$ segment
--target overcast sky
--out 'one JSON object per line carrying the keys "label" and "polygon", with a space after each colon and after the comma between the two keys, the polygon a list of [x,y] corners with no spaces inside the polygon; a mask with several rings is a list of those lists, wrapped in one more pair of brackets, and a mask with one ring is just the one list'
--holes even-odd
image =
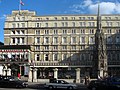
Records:
{"label": "overcast sky", "polygon": [[[37,15],[54,15],[58,14],[56,15],[65,14],[96,14],[97,10],[97,8],[98,0],[22,0],[22,1],[24,4],[21,9],[24,10],[33,10],[37,12]],[[3,32],[5,18],[7,14],[8,15],[12,13],[10,12],[13,10],[18,10],[19,6],[19,0],[0,0],[0,41],[3,42],[4,42],[4,30]],[[99,0],[100,2],[100,13],[103,14],[120,14],[120,0]]]}

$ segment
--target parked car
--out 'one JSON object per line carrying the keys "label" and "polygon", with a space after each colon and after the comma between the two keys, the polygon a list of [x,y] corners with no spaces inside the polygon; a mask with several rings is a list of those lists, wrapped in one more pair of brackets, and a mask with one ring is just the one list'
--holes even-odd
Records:
{"label": "parked car", "polygon": [[77,89],[77,85],[72,83],[69,83],[63,80],[59,80],[53,79],[55,80],[50,80],[50,82],[49,83],[45,83],[44,87],[50,89],[48,90],[57,89],[59,88],[60,89],[66,89],[70,90]]}
{"label": "parked car", "polygon": [[19,88],[24,88],[28,86],[28,84],[22,81],[16,77],[12,76],[0,76],[0,87],[5,87],[3,88],[10,87],[8,88],[12,87]]}
{"label": "parked car", "polygon": [[93,80],[89,83],[88,88],[88,89],[93,90],[100,90],[105,89],[103,90],[107,89],[107,85],[106,81],[102,80]]}
{"label": "parked car", "polygon": [[89,83],[88,88],[88,89],[93,90],[102,90],[100,89],[109,90],[120,90],[120,77],[109,77],[107,78],[106,78],[102,80],[93,80]]}

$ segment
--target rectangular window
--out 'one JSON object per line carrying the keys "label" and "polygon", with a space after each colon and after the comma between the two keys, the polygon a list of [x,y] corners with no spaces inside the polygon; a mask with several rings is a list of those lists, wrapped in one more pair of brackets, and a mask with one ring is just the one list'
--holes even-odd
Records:
{"label": "rectangular window", "polygon": [[44,57],[45,61],[48,61],[49,59],[49,58],[48,54],[45,54]]}
{"label": "rectangular window", "polygon": [[36,50],[40,50],[40,46],[36,46],[36,48],[35,46]]}
{"label": "rectangular window", "polygon": [[80,29],[80,32],[81,34],[85,34],[85,30],[84,29]]}
{"label": "rectangular window", "polygon": [[25,26],[25,23],[20,23],[22,24],[22,28],[26,27]]}
{"label": "rectangular window", "polygon": [[94,37],[90,37],[89,40],[90,44],[94,43]]}
{"label": "rectangular window", "polygon": [[36,30],[36,34],[39,35],[40,34],[40,30]]}
{"label": "rectangular window", "polygon": [[49,30],[44,30],[45,35],[46,34],[49,34]]}
{"label": "rectangular window", "polygon": [[67,49],[67,46],[62,46],[62,49],[65,50]]}
{"label": "rectangular window", "polygon": [[45,23],[45,26],[48,27],[48,23]]}
{"label": "rectangular window", "polygon": [[58,34],[58,30],[54,30],[54,34]]}
{"label": "rectangular window", "polygon": [[57,27],[57,23],[54,23],[54,27]]}
{"label": "rectangular window", "polygon": [[67,54],[63,54],[62,56],[64,61],[65,60],[67,59]]}
{"label": "rectangular window", "polygon": [[72,29],[72,34],[75,34],[76,32],[76,30],[74,29]]}
{"label": "rectangular window", "polygon": [[76,46],[72,46],[72,50],[76,50]]}
{"label": "rectangular window", "polygon": [[63,34],[67,34],[67,30],[63,30]]}
{"label": "rectangular window", "polygon": [[25,40],[23,36],[21,39],[22,40],[22,44],[26,43],[25,42]]}
{"label": "rectangular window", "polygon": [[49,42],[49,37],[45,37],[45,44],[48,44]]}
{"label": "rectangular window", "polygon": [[16,26],[16,24],[14,22],[12,25],[12,28],[15,28]]}
{"label": "rectangular window", "polygon": [[49,50],[49,46],[45,46],[44,48],[45,50]]}
{"label": "rectangular window", "polygon": [[39,27],[40,26],[39,23],[36,23],[36,27]]}
{"label": "rectangular window", "polygon": [[80,37],[80,43],[83,43],[84,45],[85,41],[85,37]]}
{"label": "rectangular window", "polygon": [[54,37],[54,43],[58,43],[58,37]]}
{"label": "rectangular window", "polygon": [[71,44],[74,43],[76,43],[76,37],[71,37]]}
{"label": "rectangular window", "polygon": [[40,37],[37,37],[36,39],[36,43],[40,43]]}
{"label": "rectangular window", "polygon": [[62,43],[67,43],[67,37],[63,37]]}
{"label": "rectangular window", "polygon": [[15,44],[15,38],[12,38],[12,43]]}
{"label": "rectangular window", "polygon": [[54,46],[53,48],[54,50],[58,50],[58,46]]}
{"label": "rectangular window", "polygon": [[56,61],[57,61],[58,58],[58,54],[53,54],[53,60]]}

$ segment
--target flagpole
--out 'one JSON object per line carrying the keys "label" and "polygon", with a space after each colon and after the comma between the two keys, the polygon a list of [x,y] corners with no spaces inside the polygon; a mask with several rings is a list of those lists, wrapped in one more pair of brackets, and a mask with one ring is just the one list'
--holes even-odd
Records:
{"label": "flagpole", "polygon": [[21,2],[20,4],[21,0],[19,0],[19,13],[20,15],[21,7]]}

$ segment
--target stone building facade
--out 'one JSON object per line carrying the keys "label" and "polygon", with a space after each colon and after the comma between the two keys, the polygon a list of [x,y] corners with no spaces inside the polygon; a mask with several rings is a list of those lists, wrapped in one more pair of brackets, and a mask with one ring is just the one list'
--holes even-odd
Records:
{"label": "stone building facade", "polygon": [[[5,23],[4,32],[4,44],[7,45],[30,45],[31,47],[31,53],[29,65],[30,69],[29,70],[29,79],[27,80],[36,82],[42,79],[54,78],[63,79],[74,79],[78,82],[80,82],[80,77],[89,76],[92,78],[92,74],[91,70],[92,70],[94,52],[95,40],[95,35],[97,28],[97,15],[88,14],[68,15],[52,15],[38,16],[35,11],[23,10],[19,11],[12,11],[12,15],[7,15]],[[120,68],[120,24],[119,19],[120,21],[120,15],[114,15],[111,14],[107,15],[101,15],[101,19],[102,29],[104,34],[107,52],[108,70],[109,75],[115,74],[119,74]]]}

